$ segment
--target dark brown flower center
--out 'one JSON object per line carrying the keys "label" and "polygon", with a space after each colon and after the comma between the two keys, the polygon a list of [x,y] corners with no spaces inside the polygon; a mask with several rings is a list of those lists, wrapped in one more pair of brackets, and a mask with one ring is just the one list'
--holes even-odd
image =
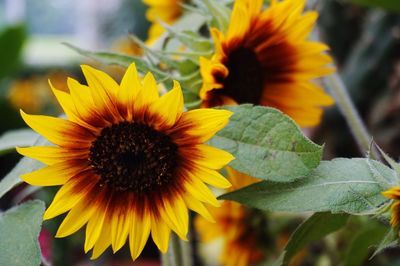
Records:
{"label": "dark brown flower center", "polygon": [[263,83],[262,66],[257,57],[255,52],[251,49],[240,47],[230,53],[225,64],[229,71],[229,75],[223,80],[219,80],[223,85],[223,89],[214,90],[216,92],[230,97],[240,104],[245,103],[249,103],[258,104],[262,95],[263,89]]}
{"label": "dark brown flower center", "polygon": [[177,164],[177,145],[166,135],[146,125],[135,123],[123,122],[103,129],[100,135],[91,145],[89,158],[90,164],[101,178],[100,185],[106,185],[116,191],[131,191],[137,193],[144,193],[156,190],[163,186],[167,185],[173,181]]}

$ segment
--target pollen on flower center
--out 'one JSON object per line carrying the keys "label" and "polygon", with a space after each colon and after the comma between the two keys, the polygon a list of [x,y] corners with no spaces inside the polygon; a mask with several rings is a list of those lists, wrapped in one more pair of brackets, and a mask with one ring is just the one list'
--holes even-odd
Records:
{"label": "pollen on flower center", "polygon": [[166,185],[173,181],[176,167],[177,157],[177,145],[166,135],[153,129],[147,125],[134,123],[123,122],[103,129],[99,137],[91,145],[89,158],[90,164],[101,177],[100,185],[106,185],[116,191],[131,191],[137,193],[144,193],[155,190],[164,185]]}
{"label": "pollen on flower center", "polygon": [[260,100],[263,89],[263,83],[262,66],[257,57],[255,52],[251,49],[241,47],[231,52],[228,57],[227,61],[225,64],[229,72],[228,76],[224,79],[220,81],[223,85],[223,90],[216,90],[216,93],[220,93],[229,96],[239,103],[249,103],[258,104]]}

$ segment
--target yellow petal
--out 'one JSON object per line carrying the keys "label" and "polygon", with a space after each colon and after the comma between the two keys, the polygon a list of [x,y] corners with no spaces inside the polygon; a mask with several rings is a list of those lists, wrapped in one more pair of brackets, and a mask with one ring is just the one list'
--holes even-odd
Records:
{"label": "yellow petal", "polygon": [[91,259],[93,260],[98,258],[108,247],[111,243],[111,229],[110,224],[106,221],[104,221],[100,235],[94,247]]}
{"label": "yellow petal", "polygon": [[198,138],[200,143],[205,142],[215,135],[216,131],[217,132],[228,124],[230,117],[234,114],[231,112],[226,110],[206,109],[196,109],[183,113],[178,123],[177,128],[182,127],[186,127],[188,128],[185,133]]}
{"label": "yellow petal", "polygon": [[118,210],[113,213],[111,220],[112,245],[112,248],[114,253],[118,251],[125,243],[127,239],[129,232],[131,228],[131,222],[129,218],[127,213],[124,213],[128,211],[127,209],[125,210]]}
{"label": "yellow petal", "polygon": [[145,77],[143,81],[143,85],[141,90],[139,91],[136,99],[134,103],[134,107],[136,111],[140,111],[144,108],[146,108],[159,99],[159,95],[157,85],[153,83],[155,83],[154,76],[153,78],[152,74],[148,73]]}
{"label": "yellow petal", "polygon": [[72,208],[88,193],[90,193],[90,191],[96,183],[92,182],[88,182],[84,187],[79,186],[79,191],[76,190],[76,186],[80,183],[82,179],[88,178],[87,173],[82,173],[78,176],[75,176],[61,187],[56,194],[52,202],[43,215],[43,219],[46,220],[50,219],[64,213]]}
{"label": "yellow petal", "polygon": [[61,238],[61,237],[65,237],[74,233],[87,223],[91,216],[93,215],[95,208],[87,206],[87,205],[82,203],[78,203],[71,209],[61,224],[56,234],[56,237]]}
{"label": "yellow petal", "polygon": [[21,175],[21,179],[30,184],[36,186],[53,186],[62,185],[66,183],[70,178],[79,173],[85,170],[88,167],[83,162],[71,161],[62,161],[64,162],[57,163],[26,174]]}
{"label": "yellow petal", "polygon": [[75,112],[76,114],[76,109],[73,101],[70,95],[67,93],[63,91],[57,90],[52,84],[50,80],[48,82],[57,100],[61,106],[68,118],[74,120],[76,117]]}
{"label": "yellow petal", "polygon": [[52,89],[53,93],[57,99],[69,120],[78,124],[84,127],[93,131],[93,132],[97,132],[99,130],[86,122],[80,117],[78,113],[73,99],[71,95],[63,91],[60,91],[56,89],[52,86],[51,82],[49,80],[49,83]]}
{"label": "yellow petal", "polygon": [[[225,54],[223,49],[222,46],[222,41],[224,40],[224,36],[223,33],[216,28],[211,28],[210,31],[212,37],[214,41],[216,50],[216,53],[219,53],[223,55]],[[200,60],[204,60],[204,58],[200,57]],[[204,61],[203,63],[205,63]]]}
{"label": "yellow petal", "polygon": [[388,198],[391,199],[400,199],[400,186],[397,186],[393,187],[386,191],[382,192],[382,196],[383,195]]}
{"label": "yellow petal", "polygon": [[250,0],[252,1],[248,1],[249,6],[249,10],[250,16],[255,16],[259,14],[262,8],[262,6],[264,1],[262,0]]}
{"label": "yellow petal", "polygon": [[251,176],[247,175],[237,171],[232,168],[228,166],[226,168],[229,178],[229,179],[232,184],[232,190],[237,190],[237,189],[245,187],[257,182],[260,182],[260,180]]}
{"label": "yellow petal", "polygon": [[183,240],[187,240],[186,236],[188,231],[189,222],[188,210],[182,198],[177,194],[171,203],[168,199],[164,199],[163,203],[164,205],[162,212],[165,212],[165,215],[160,215],[165,221]]}
{"label": "yellow petal", "polygon": [[396,201],[398,202],[393,203],[391,207],[391,218],[390,222],[392,226],[393,227],[397,227],[399,225],[400,221],[400,202]]}
{"label": "yellow petal", "polygon": [[250,21],[250,17],[245,7],[240,1],[236,1],[233,8],[230,21],[228,30],[226,35],[228,40],[229,39],[233,39],[237,38],[238,39],[243,38],[244,34],[248,31]]}
{"label": "yellow petal", "polygon": [[168,249],[168,246],[171,230],[164,222],[161,218],[156,218],[152,216],[151,221],[151,234],[154,242],[158,248],[162,253],[166,253]]}
{"label": "yellow petal", "polygon": [[68,78],[67,83],[73,100],[76,108],[77,114],[82,120],[95,127],[102,128],[107,126],[111,124],[101,116],[96,109],[96,106],[91,95],[90,88],[87,86],[81,84],[72,78]]}
{"label": "yellow petal", "polygon": [[145,214],[140,218],[135,215],[136,214],[131,214],[132,216],[131,230],[129,238],[130,250],[133,261],[134,260],[139,256],[143,249],[148,239],[150,233],[151,223],[150,217],[146,214]]}
{"label": "yellow petal", "polygon": [[204,205],[199,201],[195,198],[189,194],[185,194],[184,198],[183,196],[185,202],[189,209],[190,209],[196,212],[210,222],[215,222],[215,221],[212,216]]}
{"label": "yellow petal", "polygon": [[106,214],[106,210],[99,207],[97,208],[92,208],[96,210],[95,211],[94,215],[90,218],[86,228],[86,234],[84,248],[86,254],[90,249],[92,249],[97,242],[103,230],[103,226],[105,219]]}
{"label": "yellow petal", "polygon": [[157,83],[152,73],[150,72],[148,72],[145,76],[143,80],[143,89],[147,90],[146,91],[147,98],[151,99],[150,102],[152,102],[158,99],[159,97],[158,88]]}
{"label": "yellow petal", "polygon": [[28,147],[24,148],[17,147],[16,149],[19,154],[32,158],[41,162],[48,165],[51,165],[69,160],[78,159],[83,159],[87,158],[88,154],[88,150],[72,150],[55,147],[49,146],[36,146],[32,147]]}
{"label": "yellow petal", "polygon": [[102,114],[108,122],[114,122],[119,121],[120,117],[116,107],[116,96],[118,92],[119,88],[118,84],[109,76],[105,73],[101,71],[95,69],[87,65],[82,65],[81,67],[85,77],[88,83],[92,98],[95,104],[102,110]]}
{"label": "yellow petal", "polygon": [[234,156],[227,152],[223,150],[204,144],[200,144],[195,146],[196,152],[196,157],[195,162],[200,165],[215,170],[223,168],[225,166],[234,159]]}
{"label": "yellow petal", "polygon": [[183,111],[183,96],[182,91],[178,82],[174,81],[174,85],[173,89],[161,97],[151,105],[150,109],[152,113],[156,114],[161,117],[162,121],[159,123],[165,126],[169,127],[175,124],[175,123],[180,117]]}
{"label": "yellow petal", "polygon": [[198,178],[192,176],[190,181],[187,181],[184,185],[188,193],[192,195],[197,199],[203,202],[209,203],[213,206],[218,207],[220,206],[220,204],[215,197],[208,187],[201,181],[197,179]]}
{"label": "yellow petal", "polygon": [[82,127],[77,124],[70,121],[52,117],[47,116],[35,115],[31,115],[25,114],[21,109],[21,115],[26,123],[34,130],[54,144],[64,147],[71,148],[76,148],[81,149],[90,147],[92,141],[94,137],[88,130]]}
{"label": "yellow petal", "polygon": [[126,120],[130,121],[132,118],[132,112],[135,99],[139,91],[141,90],[142,86],[141,86],[136,67],[133,62],[127,69],[125,75],[123,76],[118,94],[119,101],[121,102],[120,108],[124,109],[125,116]]}
{"label": "yellow petal", "polygon": [[218,171],[210,169],[206,167],[199,166],[195,166],[192,171],[194,176],[198,177],[199,179],[208,184],[218,188],[227,188],[231,187],[231,183],[222,175],[218,172]]}

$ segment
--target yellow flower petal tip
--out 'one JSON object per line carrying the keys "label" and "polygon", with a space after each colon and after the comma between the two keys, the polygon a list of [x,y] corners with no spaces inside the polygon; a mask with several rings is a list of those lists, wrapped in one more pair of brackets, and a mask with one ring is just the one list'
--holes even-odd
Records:
{"label": "yellow flower petal tip", "polygon": [[[207,215],[202,204],[206,202],[219,206],[220,204],[205,184],[196,175],[195,170],[211,175],[204,178],[208,182],[225,185],[224,181],[211,181],[212,176],[219,178],[217,171],[226,165],[234,157],[215,148],[203,149],[198,148],[226,124],[232,113],[224,110],[200,109],[183,113],[183,96],[179,83],[175,81],[172,91],[159,98],[155,80],[150,74],[142,81],[137,77],[136,68],[133,63],[128,68],[120,86],[106,74],[87,65],[81,66],[89,86],[85,86],[72,79],[67,80],[71,92],[62,92],[57,98],[67,114],[67,120],[45,116],[27,115],[21,109],[21,116],[29,126],[52,142],[55,146],[43,147],[17,148],[18,152],[48,164],[48,166],[22,176],[28,183],[45,186],[61,186],[50,205],[42,216],[45,221],[67,212],[67,214],[55,237],[64,237],[74,233],[86,225],[86,240],[84,246],[85,253],[93,249],[92,259],[98,258],[110,245],[115,253],[129,240],[132,258],[136,259],[140,254],[150,234],[162,252],[166,252],[171,230],[178,232],[181,238],[187,241],[188,221],[187,213],[189,208]],[[200,161],[199,157],[210,158],[214,154],[221,154],[223,158],[218,164]],[[169,204],[168,210],[170,219],[153,221],[154,217],[160,217],[165,211],[164,201]],[[192,197],[189,206],[182,201],[192,192],[196,193],[196,197]],[[118,220],[98,217],[114,217],[118,214]],[[136,223],[131,223],[134,216]]]}

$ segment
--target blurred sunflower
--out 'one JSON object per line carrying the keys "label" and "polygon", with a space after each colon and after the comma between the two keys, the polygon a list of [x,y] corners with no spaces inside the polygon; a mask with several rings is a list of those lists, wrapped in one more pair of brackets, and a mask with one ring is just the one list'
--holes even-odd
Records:
{"label": "blurred sunflower", "polygon": [[36,113],[48,106],[54,104],[55,100],[54,97],[48,89],[47,79],[51,79],[55,83],[60,84],[59,89],[65,90],[64,86],[66,79],[66,73],[61,71],[57,71],[48,73],[44,75],[36,75],[28,77],[18,79],[12,82],[7,94],[7,97],[11,105],[17,110],[22,109],[26,110],[32,113]]}
{"label": "blurred sunflower", "polygon": [[182,14],[182,8],[179,3],[185,3],[185,0],[143,0],[144,3],[149,6],[149,8],[146,14],[147,19],[152,23],[149,30],[148,34],[148,38],[146,42],[149,45],[153,44],[163,33],[165,30],[159,22],[160,21],[170,25],[174,23]]}
{"label": "blurred sunflower", "polygon": [[393,228],[397,228],[400,223],[400,186],[395,186],[386,191],[385,190],[382,194],[387,198],[394,200],[394,201],[391,206],[391,218],[390,222]]}
{"label": "blurred sunflower", "polygon": [[143,51],[139,46],[139,45],[132,40],[129,36],[127,37],[124,36],[116,40],[112,45],[111,50],[120,53],[133,56],[141,56],[143,55]]}
{"label": "blurred sunflower", "polygon": [[22,117],[29,126],[57,146],[18,148],[20,154],[39,160],[49,166],[20,177],[27,183],[38,186],[55,186],[62,185],[44,215],[44,219],[49,219],[68,212],[55,237],[64,237],[72,234],[86,224],[85,253],[93,248],[92,260],[97,258],[111,245],[114,252],[118,251],[128,239],[132,258],[136,259],[140,254],[150,234],[160,251],[167,252],[171,229],[182,239],[186,239],[188,228],[188,209],[194,210],[209,220],[213,220],[203,203],[219,206],[218,202],[204,182],[217,187],[226,188],[231,184],[216,171],[234,159],[231,154],[202,143],[209,139],[219,130],[226,125],[232,113],[224,110],[202,109],[183,112],[183,95],[179,85],[176,81],[172,90],[160,97],[157,90],[157,83],[150,72],[141,80],[138,76],[134,63],[127,70],[120,85],[105,73],[87,66],[81,66],[89,86],[82,85],[73,79],[68,80],[69,93],[52,88],[54,93],[67,116],[68,120],[53,117],[29,115],[22,112]]}
{"label": "blurred sunflower", "polygon": [[[267,245],[265,237],[266,221],[265,216],[262,212],[255,209],[247,208],[235,202],[229,201],[224,201],[220,208],[209,208],[211,214],[217,222],[213,224],[201,217],[196,217],[195,222],[195,226],[196,230],[199,234],[201,241],[206,243],[221,238],[223,239],[223,246],[220,261],[222,265],[231,266],[245,266],[254,264],[263,260],[264,256],[263,248]],[[230,191],[249,185],[257,181],[257,179],[244,175],[236,171],[229,167],[227,168],[232,186]]]}
{"label": "blurred sunflower", "polygon": [[301,126],[313,126],[319,123],[323,112],[321,107],[332,105],[334,101],[321,88],[310,80],[332,73],[334,69],[328,66],[332,61],[331,57],[323,52],[330,49],[324,44],[307,40],[318,16],[317,12],[311,11],[303,14],[306,0],[295,0],[271,1],[268,9],[262,10],[263,0],[236,0],[232,12],[228,30],[224,33],[214,28],[210,29],[215,45],[215,52],[210,59],[200,57],[200,67],[203,83],[200,93],[200,97],[203,101],[203,106],[207,107],[228,104],[250,103],[274,107],[281,110],[290,116]]}

